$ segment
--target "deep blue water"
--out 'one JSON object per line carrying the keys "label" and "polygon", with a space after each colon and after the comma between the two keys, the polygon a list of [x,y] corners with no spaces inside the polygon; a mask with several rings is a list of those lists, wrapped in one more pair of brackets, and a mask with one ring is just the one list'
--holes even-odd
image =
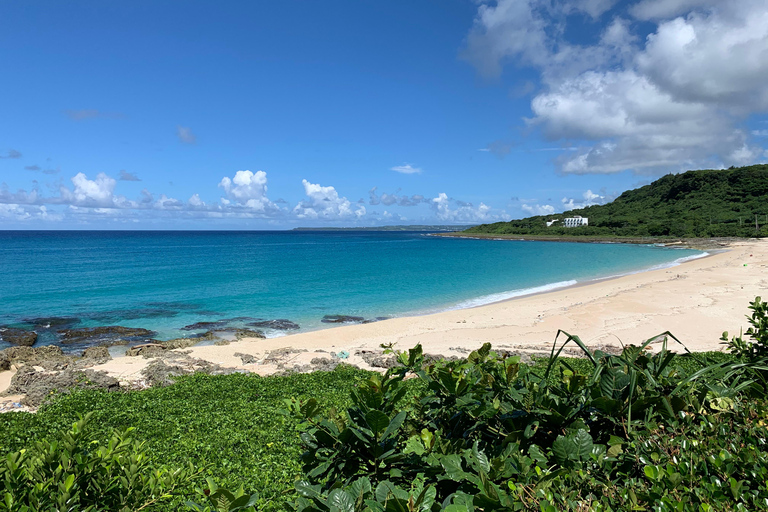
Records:
{"label": "deep blue water", "polygon": [[668,264],[676,260],[697,255],[697,251],[622,244],[599,244],[480,240],[431,237],[421,233],[382,232],[0,232],[0,325],[23,325],[23,320],[36,317],[76,317],[82,326],[119,325],[157,330],[160,340],[189,334],[178,329],[198,321],[213,321],[238,317],[269,319],[284,318],[299,323],[304,331],[321,328],[323,315],[345,314],[370,318],[429,312],[480,304],[513,296],[524,290],[567,282],[584,281]]}

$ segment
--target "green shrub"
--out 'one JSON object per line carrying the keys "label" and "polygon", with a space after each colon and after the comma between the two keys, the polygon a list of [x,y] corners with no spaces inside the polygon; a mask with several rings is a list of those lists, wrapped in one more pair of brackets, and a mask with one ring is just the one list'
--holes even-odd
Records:
{"label": "green shrub", "polygon": [[91,414],[74,423],[71,429],[59,441],[36,441],[31,448],[8,454],[0,463],[0,480],[3,484],[0,510],[24,512],[31,511],[129,511],[142,510],[171,497],[178,487],[188,483],[201,473],[191,464],[179,469],[158,468],[151,463],[144,444],[131,438],[132,429],[114,433],[106,444],[85,437],[85,430]]}
{"label": "green shrub", "polygon": [[[729,360],[714,362],[693,354],[678,356],[667,349],[667,341],[677,340],[665,332],[660,352],[652,353],[647,350],[656,337],[639,347],[629,346],[618,356],[587,350],[576,336],[571,336],[549,360],[543,371],[521,364],[518,357],[499,357],[487,344],[463,361],[424,364],[420,346],[398,356],[404,367],[391,369],[383,376],[374,375],[351,394],[352,404],[345,414],[323,412],[314,400],[289,401],[286,412],[301,419],[304,479],[295,484],[299,496],[294,508],[301,512],[356,511],[595,510],[751,510],[768,507],[768,458],[759,446],[766,443],[764,387],[749,377],[750,365]],[[581,346],[591,366],[582,372],[557,357],[568,342]],[[424,384],[414,406],[402,407],[407,374],[415,375]]]}

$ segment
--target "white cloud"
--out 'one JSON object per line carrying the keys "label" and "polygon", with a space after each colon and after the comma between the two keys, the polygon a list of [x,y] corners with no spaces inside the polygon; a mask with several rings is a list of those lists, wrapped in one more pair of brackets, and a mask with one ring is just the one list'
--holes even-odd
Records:
{"label": "white cloud", "polygon": [[231,179],[225,176],[218,185],[223,188],[227,196],[228,201],[222,201],[223,204],[228,205],[231,201],[235,201],[244,207],[256,212],[270,213],[274,213],[278,211],[279,207],[270,201],[267,196],[267,174],[263,171],[258,171],[254,173],[248,170],[236,172],[235,176]]}
{"label": "white cloud", "polygon": [[418,174],[422,173],[422,169],[413,167],[411,164],[404,164],[406,165],[396,166],[391,168],[390,170],[400,173],[405,174]]}
{"label": "white cloud", "polygon": [[564,197],[561,201],[564,210],[568,210],[579,209],[594,205],[604,204],[606,201],[606,197],[602,195],[594,193],[590,190],[588,190],[582,194],[583,200],[578,201],[573,198],[568,198]]}
{"label": "white cloud", "polygon": [[535,204],[531,205],[527,204],[522,204],[521,209],[533,215],[545,215],[554,214],[555,210],[554,206],[545,204],[546,205]]}
{"label": "white cloud", "polygon": [[197,143],[196,135],[192,132],[191,128],[182,126],[177,126],[176,132],[180,142],[186,144],[193,145]]}
{"label": "white cloud", "polygon": [[752,114],[768,111],[768,0],[715,1],[711,0],[641,0],[629,6],[628,12],[638,19],[651,22],[653,28],[643,42],[636,32],[638,24],[616,16],[605,26],[598,42],[589,46],[573,44],[566,37],[567,14],[578,9],[596,18],[609,11],[613,3],[550,3],[545,0],[500,0],[479,5],[464,55],[485,76],[499,75],[503,65],[509,62],[534,68],[541,73],[542,90],[531,99],[532,118],[527,120],[528,126],[541,128],[546,137],[579,149],[556,160],[559,170],[565,173],[610,173],[628,170],[649,174],[706,166],[737,165],[754,162],[764,156],[764,148],[752,139],[759,134],[744,132],[740,125]]}
{"label": "white cloud", "polygon": [[117,181],[104,173],[99,173],[94,180],[89,180],[84,173],[77,173],[71,180],[74,186],[74,191],[65,187],[61,187],[61,197],[64,203],[85,206],[109,207],[114,205],[114,201],[113,192]]}
{"label": "white cloud", "polygon": [[353,219],[359,219],[366,214],[366,210],[364,206],[360,205],[353,207],[351,202],[345,197],[340,196],[333,186],[322,186],[318,184],[313,184],[305,179],[302,182],[307,199],[301,202],[295,206],[292,212],[298,219],[321,219],[330,220]]}
{"label": "white cloud", "polygon": [[444,193],[439,193],[437,197],[431,200],[431,206],[438,220],[444,222],[462,224],[473,224],[505,220],[509,220],[510,216],[503,211],[497,211],[482,202],[475,208],[471,203],[466,203],[454,200],[450,198]]}

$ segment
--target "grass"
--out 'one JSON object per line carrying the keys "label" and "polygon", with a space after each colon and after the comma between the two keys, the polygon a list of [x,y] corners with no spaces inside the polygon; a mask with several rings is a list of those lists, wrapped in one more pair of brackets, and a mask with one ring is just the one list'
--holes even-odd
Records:
{"label": "grass", "polygon": [[[342,366],[334,371],[263,378],[253,375],[210,376],[199,374],[180,378],[173,386],[134,392],[108,392],[89,390],[82,390],[57,397],[34,414],[12,413],[0,415],[0,455],[28,447],[33,441],[55,439],[82,415],[93,412],[89,430],[93,438],[106,439],[114,428],[135,427],[134,437],[146,443],[156,463],[180,466],[190,461],[197,465],[209,465],[208,474],[223,486],[234,489],[242,485],[248,493],[258,491],[262,500],[257,510],[284,510],[295,498],[292,484],[302,474],[299,459],[301,448],[295,420],[278,413],[284,406],[283,399],[296,398],[303,400],[316,397],[322,410],[345,409],[350,403],[350,393],[356,384],[369,376],[369,372]],[[699,365],[689,355],[675,357],[672,364],[686,370]],[[585,359],[564,359],[576,370],[589,370],[591,364]],[[721,353],[696,354],[713,362],[728,360],[731,356]],[[536,359],[532,364],[535,371],[544,371],[547,359]],[[407,381],[414,394],[422,382]],[[188,497],[194,493],[192,488],[181,490]],[[176,504],[167,504],[166,509],[172,509]]]}

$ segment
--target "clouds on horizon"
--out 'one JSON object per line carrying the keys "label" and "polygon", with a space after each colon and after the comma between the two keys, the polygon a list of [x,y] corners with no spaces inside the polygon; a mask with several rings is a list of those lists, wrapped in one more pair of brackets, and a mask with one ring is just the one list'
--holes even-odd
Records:
{"label": "clouds on horizon", "polygon": [[41,192],[39,183],[35,181],[31,190],[20,189],[13,193],[5,183],[0,185],[0,218],[21,221],[41,220],[50,221],[73,220],[84,222],[105,219],[116,222],[133,222],[158,218],[258,219],[282,223],[318,222],[323,223],[346,222],[354,225],[414,221],[429,223],[440,222],[456,224],[470,224],[508,220],[512,217],[504,211],[492,208],[481,202],[478,206],[453,198],[442,192],[431,198],[420,195],[401,195],[399,189],[393,193],[377,194],[378,187],[372,187],[367,205],[406,208],[422,206],[422,216],[415,218],[387,209],[382,212],[367,209],[363,200],[354,203],[339,193],[335,187],[303,179],[301,183],[305,197],[292,207],[283,200],[272,201],[268,196],[267,172],[261,171],[239,170],[232,177],[224,176],[217,185],[224,195],[217,201],[205,202],[197,192],[186,201],[163,194],[156,195],[144,187],[136,200],[117,193],[118,181],[140,181],[134,174],[121,171],[118,180],[103,172],[91,177],[79,172],[70,179],[71,186],[60,182],[52,187],[54,194],[46,195]]}
{"label": "clouds on horizon", "polygon": [[[539,71],[542,86],[531,101],[532,118],[524,120],[529,127],[540,129],[547,139],[578,147],[554,160],[559,171],[566,174],[604,174],[631,170],[639,174],[656,174],[671,170],[711,166],[743,165],[767,158],[766,151],[742,125],[752,114],[768,112],[768,60],[763,57],[768,51],[768,0],[721,2],[713,0],[637,0],[626,9],[613,0],[576,0],[553,3],[543,0],[502,0],[481,3],[462,54],[484,77],[499,77],[506,63]],[[602,30],[598,41],[590,45],[575,44],[566,39],[566,26],[578,12],[587,16],[586,27]],[[654,27],[644,39],[638,28],[649,22]]]}

